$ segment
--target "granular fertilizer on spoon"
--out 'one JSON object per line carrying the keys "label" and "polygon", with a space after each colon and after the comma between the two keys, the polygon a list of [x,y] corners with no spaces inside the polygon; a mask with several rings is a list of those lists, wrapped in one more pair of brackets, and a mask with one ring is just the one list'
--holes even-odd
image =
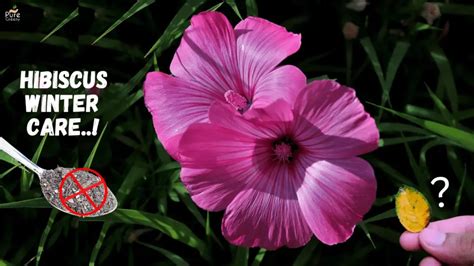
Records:
{"label": "granular fertilizer on spoon", "polygon": [[[85,214],[84,216],[100,216],[109,213],[115,209],[115,204],[112,193],[107,193],[107,198],[102,208],[90,215],[87,214],[93,212],[95,208],[83,193],[69,198],[68,197],[80,191],[77,185],[71,178],[67,178],[64,182],[62,189],[62,196],[67,199],[66,203],[76,214],[72,213],[73,214],[79,216],[78,214]],[[58,167],[53,170],[45,170],[40,177],[40,183],[43,193],[46,198],[54,207],[58,208],[67,213],[71,213],[63,204],[61,200],[59,191],[60,185],[63,179],[68,173],[75,169]],[[88,171],[75,171],[74,175],[79,184],[85,189],[101,182],[101,178]],[[106,187],[104,183],[85,191],[93,202],[95,206],[100,206],[104,199]]]}

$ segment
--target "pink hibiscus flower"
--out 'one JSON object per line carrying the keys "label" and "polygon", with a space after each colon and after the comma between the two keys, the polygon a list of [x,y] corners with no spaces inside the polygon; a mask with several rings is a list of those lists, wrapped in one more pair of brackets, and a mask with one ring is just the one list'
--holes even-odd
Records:
{"label": "pink hibiscus flower", "polygon": [[170,66],[172,76],[159,72],[149,73],[144,84],[145,104],[153,116],[154,127],[159,139],[170,154],[176,158],[180,136],[190,124],[208,121],[208,109],[215,100],[228,104],[241,113],[253,108],[261,108],[273,102],[278,98],[293,102],[300,90],[307,83],[304,74],[296,67],[289,65],[277,67],[281,61],[298,50],[301,42],[301,36],[288,32],[282,27],[260,18],[249,17],[237,24],[234,30],[223,14],[216,12],[204,12],[192,17],[190,26],[186,30]]}
{"label": "pink hibiscus flower", "polygon": [[222,226],[222,233],[228,241],[236,245],[274,249],[284,246],[298,247],[307,243],[313,234],[324,243],[331,245],[346,241],[352,234],[355,226],[372,205],[376,195],[376,182],[372,168],[365,160],[355,157],[377,148],[379,136],[374,120],[364,109],[352,90],[333,81],[327,80],[312,82],[303,89],[292,105],[280,99],[263,109],[255,108],[241,115],[234,115],[228,106],[219,102],[212,105],[209,111],[209,123],[192,124],[184,133],[179,146],[182,169],[181,178],[197,205],[209,211],[225,210]]}

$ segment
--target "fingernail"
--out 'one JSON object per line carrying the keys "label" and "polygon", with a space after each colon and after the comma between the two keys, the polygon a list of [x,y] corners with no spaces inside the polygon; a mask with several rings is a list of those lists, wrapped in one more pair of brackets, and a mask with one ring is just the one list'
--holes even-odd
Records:
{"label": "fingernail", "polygon": [[426,228],[421,233],[421,237],[423,241],[427,244],[431,246],[441,246],[444,242],[446,238],[446,234],[442,232],[437,231],[432,229]]}

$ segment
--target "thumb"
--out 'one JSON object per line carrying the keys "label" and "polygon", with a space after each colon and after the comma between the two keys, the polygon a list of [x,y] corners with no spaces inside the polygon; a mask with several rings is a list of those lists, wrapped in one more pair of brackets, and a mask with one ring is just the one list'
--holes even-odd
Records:
{"label": "thumb", "polygon": [[426,228],[420,233],[419,237],[420,243],[424,250],[440,261],[450,264],[473,265],[474,263],[474,233],[446,233],[438,231],[434,229]]}

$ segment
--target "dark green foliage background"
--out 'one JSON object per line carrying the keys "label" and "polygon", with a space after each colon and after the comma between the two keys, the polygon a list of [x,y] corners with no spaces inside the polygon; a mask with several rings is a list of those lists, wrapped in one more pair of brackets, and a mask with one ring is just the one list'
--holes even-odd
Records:
{"label": "dark green foliage background", "polygon": [[[262,265],[416,265],[423,256],[422,252],[411,254],[402,250],[397,240],[403,229],[395,217],[392,197],[403,184],[412,185],[427,195],[432,207],[434,220],[465,214],[473,214],[474,198],[473,159],[474,77],[473,26],[474,6],[467,1],[452,1],[448,4],[440,3],[442,15],[430,28],[419,15],[424,1],[372,1],[365,11],[359,13],[346,9],[343,1],[291,0],[229,0],[223,3],[216,0],[69,1],[49,0],[1,1],[0,11],[8,11],[15,3],[21,13],[21,22],[7,22],[1,19],[0,38],[0,135],[47,169],[62,166],[91,166],[105,176],[109,185],[119,198],[121,208],[112,215],[96,220],[80,219],[51,210],[42,198],[38,180],[13,162],[0,161],[0,265],[38,264],[43,265],[203,265],[207,264]],[[248,14],[258,15],[302,34],[302,49],[285,61],[301,68],[309,78],[333,78],[354,87],[369,112],[377,119],[382,139],[380,149],[364,157],[375,167],[378,184],[377,201],[362,223],[358,225],[352,238],[344,244],[328,247],[313,239],[305,248],[268,251],[232,247],[221,237],[220,229],[221,213],[207,213],[194,205],[179,180],[179,166],[169,158],[156,138],[150,116],[143,103],[142,83],[146,72],[159,69],[168,73],[171,59],[191,14],[213,8],[225,13],[234,25]],[[95,114],[58,114],[58,117],[83,117],[85,127],[89,127],[91,118],[100,117],[103,137],[29,137],[26,132],[26,123],[32,117],[47,118],[54,114],[31,114],[24,111],[24,94],[41,92],[18,89],[19,70],[107,70],[110,86],[100,94],[100,111]],[[437,208],[440,186],[431,186],[429,181],[436,176],[446,176],[451,182],[443,198],[446,208]],[[341,30],[345,21],[352,21],[360,27],[359,38],[346,42]],[[368,102],[391,108],[385,112]],[[57,93],[83,93],[83,91],[64,90]]]}

